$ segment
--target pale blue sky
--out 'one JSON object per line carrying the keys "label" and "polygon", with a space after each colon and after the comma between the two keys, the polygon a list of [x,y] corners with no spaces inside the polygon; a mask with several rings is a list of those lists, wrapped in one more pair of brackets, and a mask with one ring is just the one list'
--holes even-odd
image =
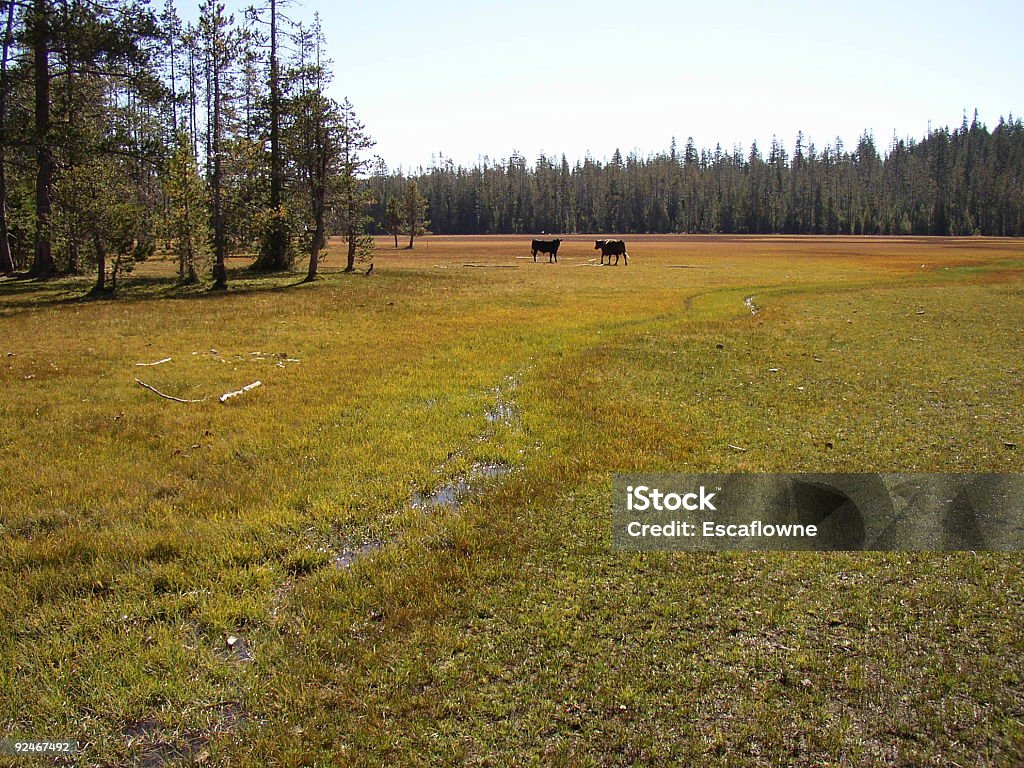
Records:
{"label": "pale blue sky", "polygon": [[[667,149],[673,135],[681,148],[690,135],[699,147],[769,144],[774,133],[790,152],[799,129],[820,148],[839,136],[849,145],[868,129],[883,149],[894,135],[920,138],[929,126],[956,125],[977,106],[981,119],[992,128],[1001,114],[1024,114],[1024,65],[1020,53],[1024,27],[1024,2],[980,0],[970,4],[933,0],[846,3],[725,1],[712,3],[624,0],[487,2],[360,0],[338,3],[306,0],[287,11],[295,19],[321,13],[335,72],[334,97],[348,96],[390,167],[428,166],[436,152],[468,165],[483,156],[505,158],[515,149],[532,162],[541,151],[574,162],[588,152],[602,160],[618,149],[646,154]],[[228,1],[229,10],[247,3]]]}

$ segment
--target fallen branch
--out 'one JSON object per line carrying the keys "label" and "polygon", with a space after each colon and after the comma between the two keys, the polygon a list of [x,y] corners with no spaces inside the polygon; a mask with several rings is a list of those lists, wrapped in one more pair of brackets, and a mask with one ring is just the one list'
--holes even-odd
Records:
{"label": "fallen branch", "polygon": [[249,391],[257,387],[261,386],[262,382],[260,381],[256,381],[245,386],[238,390],[226,393],[219,397],[220,402],[223,403],[231,398]]}
{"label": "fallen branch", "polygon": [[204,401],[209,398],[195,399],[183,399],[165,394],[148,384],[136,378],[135,380],[138,384],[160,396],[166,399],[182,403],[196,403]]}
{"label": "fallen branch", "polygon": [[746,448],[731,444],[728,444],[728,448],[741,452],[746,452],[747,450]]}
{"label": "fallen branch", "polygon": [[171,361],[173,359],[170,357],[169,357],[150,363],[138,363],[134,364],[138,367],[154,366]]}

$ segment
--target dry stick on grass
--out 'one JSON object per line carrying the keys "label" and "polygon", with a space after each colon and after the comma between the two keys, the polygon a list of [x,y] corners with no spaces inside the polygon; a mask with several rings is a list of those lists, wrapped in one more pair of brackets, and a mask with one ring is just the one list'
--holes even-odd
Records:
{"label": "dry stick on grass", "polygon": [[260,381],[257,381],[245,386],[238,390],[226,393],[220,396],[219,400],[222,404],[231,398],[249,391],[257,387],[261,386],[262,382]]}
{"label": "dry stick on grass", "polygon": [[165,394],[148,384],[135,377],[136,382],[143,387],[166,399],[182,403],[196,403],[204,401],[209,398],[195,399],[183,399]]}
{"label": "dry stick on grass", "polygon": [[135,363],[136,367],[143,367],[154,366],[162,364],[171,361],[172,357],[168,357],[151,363]]}
{"label": "dry stick on grass", "polygon": [[[176,402],[183,403],[196,403],[203,402],[210,398],[206,397],[199,399],[184,399],[165,394],[152,386],[135,377],[136,382],[143,387],[166,399]],[[262,385],[262,381],[256,381],[241,388],[241,389],[223,394],[219,398],[221,404],[231,398],[249,391]]]}

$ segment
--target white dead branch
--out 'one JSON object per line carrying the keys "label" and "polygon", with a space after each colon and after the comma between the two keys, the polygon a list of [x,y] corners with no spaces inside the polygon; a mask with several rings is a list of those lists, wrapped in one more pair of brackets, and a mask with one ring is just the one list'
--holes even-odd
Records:
{"label": "white dead branch", "polygon": [[162,364],[172,360],[171,356],[163,359],[150,363],[136,363],[135,365],[138,367],[143,367],[154,366]]}
{"label": "white dead branch", "polygon": [[257,387],[261,386],[262,382],[260,381],[256,381],[245,386],[238,390],[229,392],[224,394],[219,397],[220,402],[223,403],[229,399],[249,391]]}
{"label": "white dead branch", "polygon": [[[206,397],[199,399],[183,399],[169,395],[158,390],[154,387],[136,378],[135,381],[141,386],[149,390],[163,398],[176,402],[183,403],[196,403],[203,402],[210,398]],[[262,385],[262,381],[256,381],[237,390],[225,393],[218,398],[221,403],[225,402],[229,399],[249,391]]]}
{"label": "white dead branch", "polygon": [[136,382],[143,387],[166,399],[182,403],[196,403],[204,401],[209,398],[195,399],[185,399],[179,398],[165,394],[148,384],[135,377]]}

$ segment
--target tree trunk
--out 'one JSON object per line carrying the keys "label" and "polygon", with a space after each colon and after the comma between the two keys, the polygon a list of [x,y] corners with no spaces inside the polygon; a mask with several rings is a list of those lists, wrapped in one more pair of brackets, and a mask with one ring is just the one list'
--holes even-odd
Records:
{"label": "tree trunk", "polygon": [[195,64],[195,55],[194,42],[190,40],[190,44],[188,49],[189,63],[189,122],[190,140],[192,148],[193,156],[198,161],[198,148],[196,143],[198,135],[197,110],[197,76]]}
{"label": "tree trunk", "polygon": [[393,231],[394,239],[394,247],[396,250],[399,246],[398,241],[398,233],[396,230],[394,233]]}
{"label": "tree trunk", "polygon": [[319,202],[314,205],[314,218],[315,222],[313,235],[310,247],[310,254],[309,263],[306,281],[311,281],[315,279],[317,273],[320,250],[325,246],[324,206]]}
{"label": "tree trunk", "polygon": [[178,94],[176,82],[176,59],[177,55],[176,42],[177,35],[172,27],[168,34],[169,57],[170,71],[170,79],[171,91],[170,96],[172,115],[172,125],[171,127],[172,135],[176,134],[179,128],[178,123],[178,113],[177,104]]}
{"label": "tree trunk", "polygon": [[318,268],[319,256],[319,252],[314,241],[310,248],[309,259],[307,273],[305,280],[307,282],[313,281],[316,277]]}
{"label": "tree trunk", "polygon": [[274,222],[275,229],[271,241],[270,269],[285,269],[285,245],[280,218],[276,216],[280,210],[282,202],[283,176],[280,142],[280,80],[277,53],[277,0],[270,0],[271,13],[270,24],[271,28],[270,41],[270,97],[269,101],[271,173],[270,182],[270,208],[275,214]]}
{"label": "tree trunk", "polygon": [[97,280],[94,286],[92,293],[100,293],[106,291],[106,253],[98,233],[93,233],[92,239],[96,254],[97,266]]}
{"label": "tree trunk", "polygon": [[7,119],[7,68],[10,45],[12,41],[15,4],[8,0],[8,15],[5,26],[2,47],[2,58],[0,58],[0,274],[14,274],[14,265],[9,240],[9,233],[6,213],[7,195],[6,162],[6,139],[2,138],[6,131]]}
{"label": "tree trunk", "polygon": [[36,206],[36,224],[34,262],[29,274],[35,277],[50,277],[55,270],[49,228],[54,161],[50,144],[50,93],[48,0],[35,0],[33,7],[33,29],[32,40],[34,64],[35,110],[35,134],[37,171],[35,200]]}
{"label": "tree trunk", "polygon": [[212,78],[213,82],[211,146],[212,156],[212,219],[215,259],[213,270],[213,290],[227,290],[226,253],[226,241],[225,224],[223,219],[222,186],[222,167],[220,151],[221,141],[221,73],[219,63],[219,52],[215,49],[212,59]]}
{"label": "tree trunk", "polygon": [[110,292],[116,292],[118,285],[118,281],[121,271],[124,254],[119,251],[116,255],[111,277]]}
{"label": "tree trunk", "polygon": [[7,275],[13,274],[15,270],[9,241],[6,208],[7,195],[5,166],[6,162],[2,146],[0,144],[0,273]]}
{"label": "tree trunk", "polygon": [[192,285],[200,281],[196,268],[196,247],[192,236],[190,236],[187,246],[187,250],[184,256],[185,262],[182,267],[181,274],[181,280],[182,284]]}
{"label": "tree trunk", "polygon": [[347,233],[348,248],[347,249],[347,264],[344,271],[347,273],[354,271],[357,246],[358,242],[359,232],[351,229]]}

